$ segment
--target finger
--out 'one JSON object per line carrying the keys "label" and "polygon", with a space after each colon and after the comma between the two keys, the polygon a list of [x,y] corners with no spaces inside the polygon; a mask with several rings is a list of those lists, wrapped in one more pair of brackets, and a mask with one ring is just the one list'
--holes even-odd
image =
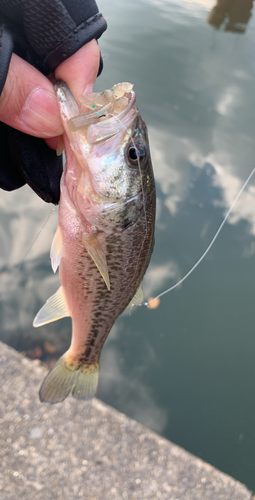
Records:
{"label": "finger", "polygon": [[13,53],[10,63],[7,78],[0,99],[0,120],[14,128],[31,135],[44,138],[57,136],[63,133],[63,128],[61,122],[57,101],[52,83],[41,73],[28,63]]}
{"label": "finger", "polygon": [[55,75],[56,79],[60,79],[66,82],[75,98],[77,98],[77,94],[82,94],[91,92],[97,76],[100,59],[100,52],[96,40],[92,40],[80,49],[74,54],[59,65],[55,71]]}
{"label": "finger", "polygon": [[44,139],[47,145],[52,149],[53,149],[57,150],[58,142],[58,137],[60,136],[56,136],[54,137],[46,138]]}
{"label": "finger", "polygon": [[[85,94],[86,93],[92,92],[94,83],[96,79],[98,71],[100,59],[100,53],[97,42],[93,40],[80,49],[69,58],[59,65],[55,71],[55,78],[65,81],[73,94],[76,98],[79,93]],[[57,149],[58,140],[57,136],[52,138],[45,139],[48,146],[53,149]]]}

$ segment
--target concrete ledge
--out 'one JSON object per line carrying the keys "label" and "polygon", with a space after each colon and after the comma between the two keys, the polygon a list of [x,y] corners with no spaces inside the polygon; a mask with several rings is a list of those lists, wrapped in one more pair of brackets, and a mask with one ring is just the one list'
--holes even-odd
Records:
{"label": "concrete ledge", "polygon": [[79,499],[88,500],[154,499],[176,500],[255,500],[245,486],[188,453],[179,447],[153,433],[141,425],[95,399],[90,403],[80,403],[71,398],[60,404],[54,405],[41,404],[38,399],[38,389],[46,370],[36,361],[31,361],[0,342],[0,370],[1,384],[0,411],[0,500],[18,499],[33,500]]}

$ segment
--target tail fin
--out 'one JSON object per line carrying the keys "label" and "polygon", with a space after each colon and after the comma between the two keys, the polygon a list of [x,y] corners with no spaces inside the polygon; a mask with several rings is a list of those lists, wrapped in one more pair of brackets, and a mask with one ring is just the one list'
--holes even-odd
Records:
{"label": "tail fin", "polygon": [[40,401],[43,402],[55,403],[63,401],[69,394],[71,391],[73,397],[79,400],[89,400],[94,397],[98,386],[99,370],[99,363],[91,365],[85,365],[70,359],[66,352],[57,362],[47,375],[43,382],[39,392]]}

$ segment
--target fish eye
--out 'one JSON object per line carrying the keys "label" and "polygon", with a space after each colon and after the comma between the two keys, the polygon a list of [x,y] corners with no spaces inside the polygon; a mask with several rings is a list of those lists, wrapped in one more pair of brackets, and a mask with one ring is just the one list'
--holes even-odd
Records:
{"label": "fish eye", "polygon": [[127,155],[128,161],[130,165],[135,167],[139,166],[143,162],[146,157],[146,151],[145,147],[141,144],[131,144],[127,150]]}

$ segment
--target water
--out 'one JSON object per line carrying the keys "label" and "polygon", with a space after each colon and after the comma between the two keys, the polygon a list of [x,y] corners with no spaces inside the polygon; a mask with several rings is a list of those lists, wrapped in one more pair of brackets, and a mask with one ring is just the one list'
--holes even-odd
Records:
{"label": "water", "polygon": [[[214,2],[207,0],[145,0],[126,1],[100,0],[100,9],[108,20],[109,28],[100,42],[105,68],[96,85],[96,90],[103,90],[122,80],[134,83],[139,108],[148,126],[157,187],[157,211],[156,246],[144,284],[145,297],[153,296],[171,286],[191,268],[210,242],[242,184],[255,165],[255,100],[254,96],[255,68],[254,58],[255,36],[255,17],[251,17],[244,35],[215,30],[205,22]],[[255,182],[253,179],[240,199],[217,241],[203,263],[182,286],[162,298],[159,309],[137,308],[132,314],[124,313],[115,324],[103,350],[99,395],[102,400],[153,429],[188,450],[255,489],[255,254]],[[50,363],[68,347],[70,339],[70,319],[65,319],[36,330],[32,328],[33,317],[44,302],[58,288],[58,279],[50,269],[49,248],[57,222],[57,210],[53,213],[24,262],[23,258],[51,209],[34,195],[27,186],[14,193],[1,192],[0,205],[0,287],[2,300],[0,304],[1,339],[21,351]]]}

